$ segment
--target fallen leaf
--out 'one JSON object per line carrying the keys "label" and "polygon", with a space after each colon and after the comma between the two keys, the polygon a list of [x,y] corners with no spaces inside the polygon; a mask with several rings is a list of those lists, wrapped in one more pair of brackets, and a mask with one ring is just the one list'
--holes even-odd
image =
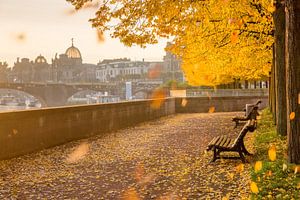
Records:
{"label": "fallen leaf", "polygon": [[13,34],[12,35],[13,39],[20,43],[21,43],[25,42],[27,38],[26,33],[22,32],[19,33]]}
{"label": "fallen leaf", "polygon": [[215,107],[213,106],[211,106],[208,111],[208,113],[214,113],[215,111]]}
{"label": "fallen leaf", "polygon": [[250,185],[250,188],[253,194],[254,192],[256,195],[259,191],[256,183],[252,181]]}
{"label": "fallen leaf", "polygon": [[229,178],[232,180],[233,180],[234,176],[234,174],[232,173],[228,173]]}
{"label": "fallen leaf", "polygon": [[138,194],[134,188],[130,188],[124,192],[121,199],[124,200],[139,200]]}
{"label": "fallen leaf", "polygon": [[294,120],[295,118],[295,112],[291,112],[289,116],[290,120]]}
{"label": "fallen leaf", "polygon": [[268,177],[272,176],[272,170],[271,172],[270,170],[266,172],[266,176],[270,176]]}
{"label": "fallen leaf", "polygon": [[284,162],[282,170],[284,171],[287,170],[287,166]]}
{"label": "fallen leaf", "polygon": [[240,173],[244,171],[244,164],[238,164],[240,165],[236,166],[236,171]]}
{"label": "fallen leaf", "polygon": [[84,156],[88,153],[89,149],[89,144],[85,142],[83,143],[82,143],[77,147],[76,147],[74,151],[69,154],[66,160],[66,162],[71,163],[77,162],[79,160],[83,158],[84,158]]}
{"label": "fallen leaf", "polygon": [[262,161],[257,161],[255,164],[255,168],[254,166],[255,172],[256,172],[260,171],[262,168]]}
{"label": "fallen leaf", "polygon": [[145,172],[144,167],[144,165],[140,163],[138,163],[137,167],[136,165],[135,173],[135,177],[138,182],[141,181],[142,177],[143,177]]}
{"label": "fallen leaf", "polygon": [[98,43],[104,43],[105,39],[103,31],[102,31],[98,29],[96,31],[97,39]]}
{"label": "fallen leaf", "polygon": [[160,76],[162,68],[162,66],[158,64],[155,65],[148,70],[148,78],[153,79],[158,78]]}
{"label": "fallen leaf", "polygon": [[231,42],[232,44],[236,44],[238,41],[238,33],[237,32],[233,32],[231,35]]}
{"label": "fallen leaf", "polygon": [[149,174],[145,176],[139,181],[140,186],[141,185],[145,185],[150,183],[154,181],[155,179],[155,174]]}
{"label": "fallen leaf", "polygon": [[165,101],[165,94],[163,90],[161,89],[156,89],[152,94],[151,98],[154,99],[151,102],[150,107],[153,109],[159,109],[164,101]]}
{"label": "fallen leaf", "polygon": [[183,97],[181,104],[182,107],[185,107],[186,106],[188,101],[184,98]]}
{"label": "fallen leaf", "polygon": [[17,129],[13,129],[12,131],[15,136],[18,132],[18,130]]}
{"label": "fallen leaf", "polygon": [[268,151],[269,158],[271,161],[275,161],[276,159],[276,147],[273,145],[271,145]]}

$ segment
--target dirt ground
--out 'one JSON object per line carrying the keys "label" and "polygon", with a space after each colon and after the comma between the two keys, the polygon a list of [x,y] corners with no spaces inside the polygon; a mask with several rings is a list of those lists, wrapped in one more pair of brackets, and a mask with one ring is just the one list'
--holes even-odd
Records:
{"label": "dirt ground", "polygon": [[[0,161],[0,199],[132,199],[221,199],[225,197],[229,199],[245,199],[249,193],[249,175],[247,171],[251,164],[242,165],[240,160],[219,160],[213,163],[209,162],[213,155],[205,152],[208,143],[213,137],[224,134],[229,135],[234,138],[241,128],[233,130],[234,124],[230,119],[236,115],[242,115],[242,113],[199,113],[195,114],[178,114],[142,124],[105,135],[72,142],[31,154],[9,160]],[[246,145],[252,153],[251,140],[252,133],[248,133]]]}

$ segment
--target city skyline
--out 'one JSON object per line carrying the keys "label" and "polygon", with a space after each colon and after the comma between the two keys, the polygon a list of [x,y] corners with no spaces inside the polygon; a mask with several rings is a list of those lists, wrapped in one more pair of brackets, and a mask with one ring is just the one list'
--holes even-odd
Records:
{"label": "city skyline", "polygon": [[0,21],[3,31],[0,32],[0,42],[2,45],[0,49],[0,62],[7,62],[11,68],[18,58],[28,58],[32,60],[41,54],[50,62],[52,58],[54,58],[56,53],[59,54],[65,53],[65,49],[71,46],[71,38],[74,38],[74,44],[82,53],[83,63],[98,63],[100,60],[114,58],[122,58],[126,57],[132,60],[161,61],[165,53],[164,48],[166,44],[166,40],[161,40],[157,45],[149,45],[145,50],[138,47],[126,47],[120,43],[118,39],[113,39],[106,33],[104,42],[100,43],[97,40],[96,32],[88,21],[88,19],[93,17],[95,10],[92,9],[79,11],[74,13],[72,5],[64,0],[41,1],[37,0],[19,1],[15,0],[7,1],[0,0]]}

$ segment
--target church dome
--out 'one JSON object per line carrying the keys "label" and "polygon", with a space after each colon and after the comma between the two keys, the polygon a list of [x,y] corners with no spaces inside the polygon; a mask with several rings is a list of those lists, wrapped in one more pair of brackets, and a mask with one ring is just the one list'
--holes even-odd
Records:
{"label": "church dome", "polygon": [[40,55],[35,59],[35,63],[43,64],[41,63],[47,63],[47,61],[44,56]]}
{"label": "church dome", "polygon": [[67,49],[65,54],[66,54],[68,58],[74,58],[81,59],[81,54],[78,48],[76,48],[73,44],[73,39],[72,42],[72,46]]}

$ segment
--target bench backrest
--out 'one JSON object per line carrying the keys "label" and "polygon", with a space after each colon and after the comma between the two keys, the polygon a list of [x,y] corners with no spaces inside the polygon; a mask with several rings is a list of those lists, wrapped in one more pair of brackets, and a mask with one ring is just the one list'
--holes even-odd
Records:
{"label": "bench backrest", "polygon": [[246,104],[245,115],[246,119],[257,119],[255,118],[259,115],[258,112],[258,106],[261,102],[261,100],[259,100],[254,104]]}
{"label": "bench backrest", "polygon": [[248,131],[253,132],[255,130],[256,126],[256,120],[252,119],[253,120],[248,120],[248,121],[244,126],[238,135],[238,136],[235,140],[232,146],[233,147],[234,147],[240,144],[243,140]]}

